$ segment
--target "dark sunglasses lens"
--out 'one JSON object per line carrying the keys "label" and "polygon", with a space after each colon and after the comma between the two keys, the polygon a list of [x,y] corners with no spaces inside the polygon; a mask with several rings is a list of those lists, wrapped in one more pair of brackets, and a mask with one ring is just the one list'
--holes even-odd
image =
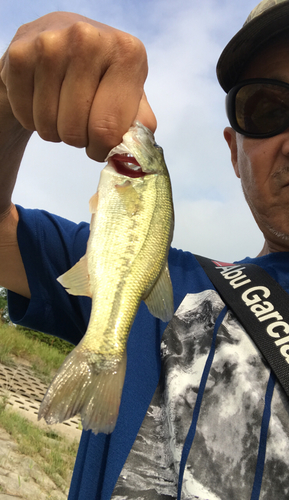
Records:
{"label": "dark sunglasses lens", "polygon": [[248,84],[240,88],[236,95],[235,104],[236,119],[239,126],[244,132],[255,134],[270,134],[274,135],[275,132],[279,133],[283,126],[285,129],[288,122],[289,110],[289,89],[284,87],[272,84],[260,84],[255,83]]}

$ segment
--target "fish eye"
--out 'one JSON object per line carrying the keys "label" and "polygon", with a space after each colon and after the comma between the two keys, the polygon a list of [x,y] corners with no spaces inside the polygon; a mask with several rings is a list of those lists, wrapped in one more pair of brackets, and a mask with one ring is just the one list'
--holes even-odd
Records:
{"label": "fish eye", "polygon": [[160,146],[155,142],[154,145],[155,148],[162,153],[163,151],[162,147]]}

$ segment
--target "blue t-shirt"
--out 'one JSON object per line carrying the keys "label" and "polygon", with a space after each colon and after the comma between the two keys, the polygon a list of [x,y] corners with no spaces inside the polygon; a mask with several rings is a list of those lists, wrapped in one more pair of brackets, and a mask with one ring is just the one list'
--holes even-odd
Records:
{"label": "blue t-shirt", "polygon": [[[9,292],[9,310],[12,321],[68,340],[76,344],[85,333],[90,313],[91,301],[86,297],[75,297],[68,294],[55,279],[75,264],[84,255],[89,232],[88,223],[74,224],[64,219],[39,210],[26,210],[17,206],[19,212],[18,241],[31,292],[31,301]],[[167,325],[149,314],[146,305],[142,303],[138,312],[129,337],[127,348],[127,369],[118,420],[114,432],[110,435],[100,434],[96,436],[90,432],[83,432],[77,457],[68,500],[88,500],[99,499],[106,500],[112,497],[116,484],[141,426],[158,385],[161,368],[160,345],[163,333]],[[177,309],[187,294],[194,294],[198,296],[205,291],[214,291],[214,287],[192,254],[171,248],[169,256],[169,265],[174,293],[175,309]],[[289,257],[287,253],[269,255],[261,258],[244,260],[259,264],[289,292]],[[157,498],[152,495],[143,498]],[[211,498],[218,498],[212,494]]]}

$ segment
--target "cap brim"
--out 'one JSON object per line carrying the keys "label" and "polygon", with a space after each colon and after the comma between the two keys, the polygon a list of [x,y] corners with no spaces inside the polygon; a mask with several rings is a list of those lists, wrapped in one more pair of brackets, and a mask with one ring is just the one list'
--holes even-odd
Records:
{"label": "cap brim", "polygon": [[246,25],[232,38],[223,51],[217,64],[217,77],[222,88],[227,92],[237,83],[241,73],[250,59],[260,48],[263,44],[276,35],[284,31],[289,30],[289,2],[284,2],[270,8],[252,20]]}

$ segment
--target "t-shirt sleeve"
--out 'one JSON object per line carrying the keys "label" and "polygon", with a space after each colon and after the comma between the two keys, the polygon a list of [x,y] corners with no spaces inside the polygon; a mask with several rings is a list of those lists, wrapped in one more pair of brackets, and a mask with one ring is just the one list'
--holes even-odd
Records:
{"label": "t-shirt sleeve", "polygon": [[40,210],[27,210],[17,205],[19,220],[17,236],[20,250],[26,272],[31,293],[30,300],[12,292],[8,292],[8,301],[10,317],[13,323],[20,324],[29,328],[52,334],[77,344],[85,333],[91,308],[91,299],[87,297],[76,297],[68,294],[57,280],[58,277],[72,267],[86,252],[86,246],[89,234],[89,224],[85,223],[76,224],[65,219]]}

